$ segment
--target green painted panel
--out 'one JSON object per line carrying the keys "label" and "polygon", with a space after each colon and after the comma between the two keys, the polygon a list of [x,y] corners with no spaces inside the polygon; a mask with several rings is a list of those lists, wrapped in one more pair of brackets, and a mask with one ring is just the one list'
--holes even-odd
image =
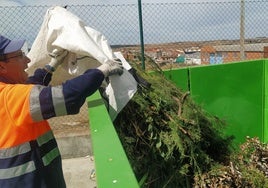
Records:
{"label": "green painted panel", "polygon": [[182,68],[180,69],[175,69],[167,70],[163,71],[164,74],[166,78],[170,80],[176,84],[176,86],[184,91],[189,91],[188,81],[188,77],[189,69],[187,68]]}
{"label": "green painted panel", "polygon": [[268,82],[268,61],[266,58],[264,65],[264,79],[263,77],[264,83],[263,82],[264,87],[263,92],[264,107],[263,105],[264,111],[264,123],[263,127],[264,129],[263,133],[264,141],[267,142],[268,142],[268,84],[267,86]]}
{"label": "green painted panel", "polygon": [[268,79],[268,60],[262,59],[264,60],[258,60],[241,62],[224,64],[193,67],[189,67],[181,69],[177,69],[165,71],[166,77],[174,82],[178,87],[189,88],[192,98],[210,113],[214,114],[222,119],[226,120],[228,126],[226,130],[226,134],[236,136],[236,143],[240,143],[244,141],[246,136],[258,136],[261,141],[268,142]]}
{"label": "green painted panel", "polygon": [[263,59],[258,61],[255,61],[232,63],[218,65],[214,65],[190,68],[190,76],[191,94],[194,100],[198,102],[205,110],[218,116],[222,119],[226,120],[228,127],[226,131],[227,135],[235,135],[237,144],[238,143],[244,142],[247,135],[252,137],[257,136],[263,141],[263,93],[264,63]]}
{"label": "green painted panel", "polygon": [[97,187],[100,188],[127,188],[135,188],[139,187],[135,176],[130,165],[124,150],[122,146],[112,122],[104,104],[98,91],[96,93],[91,96],[87,98],[89,109],[89,116],[91,135],[95,164],[96,171]]}

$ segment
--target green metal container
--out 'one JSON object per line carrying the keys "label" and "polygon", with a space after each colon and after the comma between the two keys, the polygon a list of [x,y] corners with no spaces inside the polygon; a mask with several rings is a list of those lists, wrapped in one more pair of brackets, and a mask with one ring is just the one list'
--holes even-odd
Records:
{"label": "green metal container", "polygon": [[267,84],[266,84],[268,69],[268,60],[262,60],[248,61],[224,64],[203,66],[194,67],[190,67],[165,71],[166,77],[171,80],[180,88],[185,91],[190,91],[191,97],[207,111],[210,113],[215,115],[226,121],[227,125],[226,134],[235,136],[235,143],[239,144],[245,141],[246,136],[255,137],[259,137],[261,141],[266,142],[268,141],[267,128],[268,124],[267,103]]}
{"label": "green metal container", "polygon": [[[227,125],[225,134],[235,136],[235,143],[239,144],[245,141],[246,136],[257,137],[263,142],[268,142],[268,102],[267,98],[268,90],[267,82],[268,76],[268,60],[264,60],[249,61],[225,64],[189,67],[164,71],[164,75],[185,92],[189,91],[193,100],[200,104],[203,109],[213,114],[226,121]],[[88,98],[89,114],[92,144],[95,161],[97,184],[97,188],[135,188],[139,186],[128,160],[125,152],[122,146],[99,92],[97,92]]]}

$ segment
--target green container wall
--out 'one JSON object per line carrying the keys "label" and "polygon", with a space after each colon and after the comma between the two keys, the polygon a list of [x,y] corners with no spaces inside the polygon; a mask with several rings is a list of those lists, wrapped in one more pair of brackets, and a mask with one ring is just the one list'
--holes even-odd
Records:
{"label": "green container wall", "polygon": [[[259,137],[261,141],[268,142],[268,121],[267,123],[268,112],[267,105],[268,107],[267,97],[268,89],[266,82],[268,78],[268,60],[257,60],[252,61],[215,65],[182,68],[164,71],[164,75],[175,83],[180,88],[185,92],[190,91],[191,97],[207,111],[225,120],[228,126],[225,133],[229,135],[234,135],[236,144],[244,142],[246,136],[255,137]],[[128,160],[125,152],[122,146],[99,92],[97,92],[88,98],[90,128],[92,144],[95,161],[95,165],[98,188],[114,187],[121,188],[138,188],[139,186]]]}
{"label": "green container wall", "polygon": [[[206,111],[219,117],[227,122],[226,134],[235,136],[235,143],[239,144],[245,141],[246,136],[255,137],[259,137],[261,141],[266,142],[268,141],[267,128],[267,95],[267,88],[266,83],[268,71],[268,60],[258,60],[254,61],[250,61],[224,64],[193,67],[164,71],[167,78],[172,80],[180,88],[185,91],[189,90],[194,101],[201,105]],[[184,84],[179,82],[184,81]]]}
{"label": "green container wall", "polygon": [[95,92],[92,96],[88,97],[89,117],[92,145],[94,156],[94,160],[95,164],[97,185],[98,188],[138,188],[139,186],[133,171],[129,163],[128,159],[119,139],[115,129],[101,97],[99,92]]}
{"label": "green container wall", "polygon": [[189,91],[189,77],[188,73],[189,75],[189,70],[187,69],[180,69],[178,70],[173,70],[167,71],[163,71],[165,77],[168,78],[168,79],[173,81],[176,85],[177,86],[184,91]]}

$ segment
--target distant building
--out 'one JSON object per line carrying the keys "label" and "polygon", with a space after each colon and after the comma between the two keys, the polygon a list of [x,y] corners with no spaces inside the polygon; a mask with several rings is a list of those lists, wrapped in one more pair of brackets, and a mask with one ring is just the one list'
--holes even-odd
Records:
{"label": "distant building", "polygon": [[185,63],[185,55],[183,54],[179,54],[176,59],[175,62],[176,63]]}
{"label": "distant building", "polygon": [[[221,45],[217,46],[203,46],[201,49],[201,60],[202,64],[219,64],[229,62],[240,61],[241,57],[240,53],[241,49],[240,45]],[[268,43],[257,43],[253,44],[245,44],[244,47],[245,47],[244,52],[244,60],[259,59],[267,57],[268,57]]]}
{"label": "distant building", "polygon": [[185,51],[185,62],[186,64],[195,65],[199,65],[201,64],[201,60],[200,55],[201,57],[200,50],[195,50],[197,51]]}

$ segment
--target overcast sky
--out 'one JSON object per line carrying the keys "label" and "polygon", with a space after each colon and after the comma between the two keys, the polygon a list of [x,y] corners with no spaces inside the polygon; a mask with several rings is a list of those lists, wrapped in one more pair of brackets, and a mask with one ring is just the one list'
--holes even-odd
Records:
{"label": "overcast sky", "polygon": [[[133,4],[138,2],[138,0],[0,0],[1,4],[1,6],[9,6],[28,5],[55,5],[70,4],[74,5],[81,4],[86,4],[84,5],[91,4]],[[201,2],[236,2],[241,0],[141,0],[142,3],[180,3]]]}
{"label": "overcast sky", "polygon": [[[144,5],[143,20],[144,37],[145,43],[155,43],[185,41],[209,40],[228,39],[239,39],[240,23],[240,0],[141,0]],[[138,0],[0,0],[0,6],[35,6],[44,5],[48,6],[61,5],[82,5],[125,4],[121,6],[103,6],[90,9],[90,13],[86,14],[77,7],[70,7],[70,11],[76,14],[90,26],[104,34],[112,44],[136,44],[139,40],[139,28],[137,10],[137,6],[123,6],[130,4],[137,4]],[[6,9],[0,12],[1,21],[0,24],[0,33],[5,34],[11,37],[20,36],[24,38],[31,36],[30,43],[32,42],[39,28],[37,25],[27,21],[37,17],[42,20],[44,15],[34,12],[30,14],[26,14],[21,18],[20,13],[14,12],[15,16],[6,15],[11,13]],[[268,37],[268,2],[257,0],[246,0],[246,38],[263,37]],[[11,19],[23,20],[19,21],[20,25],[9,24],[15,21]],[[171,5],[165,6],[165,3],[177,3],[176,6]],[[154,6],[152,4],[161,3]],[[32,15],[35,13],[39,15]],[[107,25],[107,19],[109,22]]]}

